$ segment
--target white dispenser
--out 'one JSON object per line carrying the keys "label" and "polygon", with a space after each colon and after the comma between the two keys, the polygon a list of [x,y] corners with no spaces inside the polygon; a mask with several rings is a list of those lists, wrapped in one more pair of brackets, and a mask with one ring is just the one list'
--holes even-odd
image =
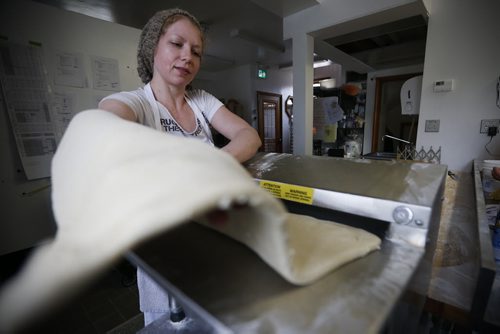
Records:
{"label": "white dispenser", "polygon": [[400,94],[402,114],[407,115],[412,115],[419,114],[420,103],[422,82],[422,75],[414,77],[407,80],[402,86]]}

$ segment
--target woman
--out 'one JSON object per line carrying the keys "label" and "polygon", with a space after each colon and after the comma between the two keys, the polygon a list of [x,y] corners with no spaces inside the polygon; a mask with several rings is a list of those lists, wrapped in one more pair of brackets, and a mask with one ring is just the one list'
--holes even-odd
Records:
{"label": "woman", "polygon": [[199,22],[188,12],[178,9],[157,12],[147,23],[141,34],[138,51],[138,72],[146,87],[130,92],[121,92],[107,97],[99,104],[99,108],[115,113],[125,119],[141,123],[176,135],[197,137],[207,142],[212,142],[209,124],[231,141],[222,149],[242,162],[253,156],[261,144],[258,134],[248,123],[228,110],[221,102],[211,95],[201,90],[189,89],[188,86],[199,71],[203,49],[203,33]]}
{"label": "woman", "polygon": [[[242,163],[254,155],[261,144],[258,134],[250,125],[227,109],[222,103],[213,96],[204,91],[189,88],[189,85],[199,71],[204,43],[203,33],[200,23],[189,13],[179,8],[157,12],[148,22],[141,33],[138,50],[138,73],[145,86],[135,91],[112,94],[101,101],[98,108],[112,112],[125,119],[136,122],[179,136],[194,137],[213,145],[210,125],[229,140],[228,144],[221,148]],[[168,297],[162,289],[138,268],[137,282],[139,290],[141,311],[144,312],[145,325],[168,313]]]}

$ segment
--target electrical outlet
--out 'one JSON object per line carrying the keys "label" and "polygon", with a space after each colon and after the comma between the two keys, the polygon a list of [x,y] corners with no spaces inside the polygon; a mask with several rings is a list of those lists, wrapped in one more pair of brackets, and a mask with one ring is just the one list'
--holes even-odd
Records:
{"label": "electrical outlet", "polygon": [[481,120],[480,134],[481,133],[488,133],[488,128],[493,127],[494,127],[498,128],[500,125],[500,119],[490,119],[488,120]]}

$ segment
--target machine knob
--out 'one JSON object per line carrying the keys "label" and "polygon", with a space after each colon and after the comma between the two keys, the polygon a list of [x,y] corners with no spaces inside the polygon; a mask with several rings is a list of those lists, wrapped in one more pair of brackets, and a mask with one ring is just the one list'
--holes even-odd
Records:
{"label": "machine knob", "polygon": [[394,209],[393,213],[393,217],[396,223],[401,224],[407,224],[411,222],[413,218],[413,214],[412,210],[408,207],[404,206],[399,206]]}

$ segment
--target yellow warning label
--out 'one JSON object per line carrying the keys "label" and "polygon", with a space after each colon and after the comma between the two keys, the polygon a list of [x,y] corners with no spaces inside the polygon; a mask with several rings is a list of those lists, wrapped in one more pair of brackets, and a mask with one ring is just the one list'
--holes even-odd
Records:
{"label": "yellow warning label", "polygon": [[313,198],[314,189],[305,187],[270,181],[260,181],[259,183],[260,187],[268,191],[274,196],[278,198],[308,204],[312,204]]}

